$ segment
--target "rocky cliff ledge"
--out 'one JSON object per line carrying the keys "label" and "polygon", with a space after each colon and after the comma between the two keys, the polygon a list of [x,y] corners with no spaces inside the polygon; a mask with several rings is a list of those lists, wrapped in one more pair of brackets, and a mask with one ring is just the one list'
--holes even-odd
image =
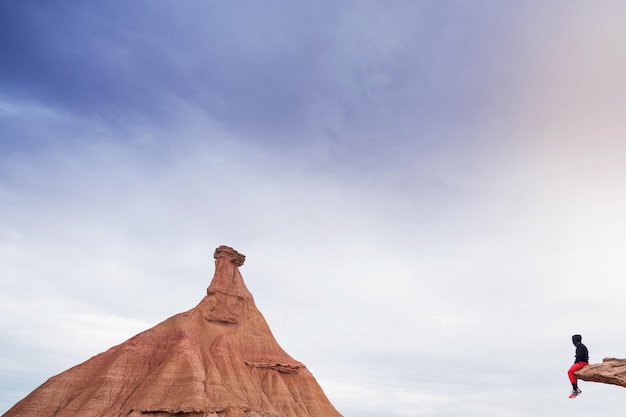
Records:
{"label": "rocky cliff ledge", "polygon": [[576,372],[575,374],[579,379],[592,382],[597,382],[622,386],[622,387],[626,387],[626,359],[609,358],[605,358],[602,363],[596,364],[591,364]]}

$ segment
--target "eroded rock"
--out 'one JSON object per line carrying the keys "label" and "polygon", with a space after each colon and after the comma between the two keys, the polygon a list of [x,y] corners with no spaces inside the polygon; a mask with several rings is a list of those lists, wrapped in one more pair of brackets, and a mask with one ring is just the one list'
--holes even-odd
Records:
{"label": "eroded rock", "polygon": [[579,379],[592,382],[598,382],[626,387],[626,359],[610,358],[605,358],[602,363],[596,364],[591,364],[574,373]]}
{"label": "eroded rock", "polygon": [[215,250],[215,273],[205,296],[196,307],[186,312],[178,314],[116,346],[62,373],[51,378],[11,408],[3,417],[226,417],[341,417],[307,368],[287,354],[278,344],[264,318],[255,305],[252,295],[246,287],[238,268],[246,258],[230,247],[221,246]]}

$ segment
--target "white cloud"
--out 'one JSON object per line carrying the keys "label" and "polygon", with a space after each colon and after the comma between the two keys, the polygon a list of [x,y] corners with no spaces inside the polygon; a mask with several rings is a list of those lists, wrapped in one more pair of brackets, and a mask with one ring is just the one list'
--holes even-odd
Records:
{"label": "white cloud", "polygon": [[[537,55],[535,71],[515,84],[502,76],[502,89],[491,104],[480,103],[457,118],[459,108],[437,114],[446,101],[431,103],[421,95],[423,82],[410,76],[421,68],[417,58],[396,62],[403,54],[411,14],[397,20],[373,15],[374,27],[386,30],[381,38],[361,31],[370,26],[351,14],[337,32],[347,31],[329,54],[335,58],[323,71],[339,70],[337,78],[310,81],[314,99],[308,103],[311,118],[289,127],[290,141],[274,138],[262,128],[258,136],[246,136],[203,114],[202,104],[172,94],[169,111],[187,124],[148,127],[133,113],[127,125],[115,127],[32,102],[0,101],[0,116],[26,137],[50,137],[45,146],[0,155],[0,277],[3,381],[14,381],[17,373],[33,376],[20,387],[30,387],[168,317],[192,307],[201,299],[213,273],[212,251],[220,244],[229,244],[249,257],[241,272],[274,333],[287,352],[310,367],[339,410],[346,415],[525,416],[599,413],[610,417],[623,408],[617,393],[589,383],[575,407],[567,402],[568,383],[565,374],[573,352],[569,335],[583,333],[594,361],[619,354],[626,340],[616,329],[626,312],[622,299],[626,237],[622,120],[610,113],[597,115],[594,107],[622,109],[620,92],[608,89],[623,63],[611,53],[621,49],[610,41],[590,56],[606,65],[598,74],[588,62],[562,77],[563,71],[541,67],[567,60],[550,54],[567,34],[574,32],[582,16],[575,13],[560,36],[550,38],[552,27],[542,26],[541,36],[522,36],[527,48],[510,64],[524,70]],[[578,64],[606,34],[597,30],[572,57]],[[595,90],[591,84],[577,89],[577,81],[591,82],[597,74],[611,75]],[[359,56],[344,51],[362,39],[370,41]],[[5,387],[1,407],[20,397]],[[569,103],[579,93],[589,93],[594,100]],[[458,34],[450,33],[441,47],[452,47]],[[371,65],[362,73],[352,73],[359,63]],[[328,97],[329,84],[342,91]],[[430,107],[432,122],[420,111]],[[448,85],[443,75],[434,86]],[[433,71],[421,71],[425,83]],[[548,48],[533,54],[545,40]],[[555,22],[544,15],[538,23]],[[397,32],[391,22],[404,22]],[[425,101],[406,107],[416,97]],[[585,119],[582,131],[575,118]]]}
{"label": "white cloud", "polygon": [[[1,249],[5,318],[2,329],[12,340],[5,353],[8,362],[21,363],[19,351],[34,352],[50,361],[39,365],[53,374],[89,357],[174,314],[189,309],[201,298],[212,274],[212,250],[220,244],[229,244],[249,256],[241,271],[279,342],[292,356],[310,366],[332,398],[358,416],[369,407],[399,416],[445,413],[525,415],[493,396],[480,393],[492,389],[495,369],[510,387],[499,395],[515,399],[516,378],[531,379],[547,367],[559,376],[570,360],[569,333],[586,333],[593,356],[613,349],[598,346],[605,340],[619,350],[620,338],[611,337],[614,317],[624,315],[618,296],[594,291],[596,284],[620,288],[619,238],[620,210],[606,209],[605,199],[614,200],[614,183],[602,173],[584,186],[585,194],[594,196],[581,205],[577,185],[566,170],[546,177],[550,164],[517,158],[511,168],[502,160],[485,160],[479,170],[438,171],[448,184],[443,193],[422,194],[392,183],[393,176],[376,182],[373,178],[310,172],[307,159],[285,160],[285,153],[271,152],[235,142],[210,144],[190,140],[183,142],[175,157],[162,160],[163,165],[148,163],[133,145],[74,148],[73,152],[56,151],[4,164],[12,182],[5,183]],[[567,379],[554,377],[551,381],[567,392]],[[426,175],[411,187],[419,189],[434,177]],[[15,333],[16,319],[28,331]],[[464,407],[450,404],[460,394]],[[73,340],[72,351],[63,351],[67,340]],[[480,158],[466,166],[479,166]],[[37,161],[37,170],[26,169]]]}

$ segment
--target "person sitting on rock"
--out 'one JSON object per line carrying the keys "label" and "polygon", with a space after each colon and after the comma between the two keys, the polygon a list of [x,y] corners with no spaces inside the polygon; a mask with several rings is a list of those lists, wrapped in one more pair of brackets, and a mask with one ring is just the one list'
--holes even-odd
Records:
{"label": "person sitting on rock", "polygon": [[573,365],[569,368],[568,373],[569,379],[572,385],[573,390],[569,396],[569,398],[575,398],[583,392],[578,388],[577,379],[574,373],[579,370],[588,365],[589,358],[588,351],[587,347],[582,343],[582,336],[578,334],[572,336],[572,343],[576,346],[575,355],[575,361]]}

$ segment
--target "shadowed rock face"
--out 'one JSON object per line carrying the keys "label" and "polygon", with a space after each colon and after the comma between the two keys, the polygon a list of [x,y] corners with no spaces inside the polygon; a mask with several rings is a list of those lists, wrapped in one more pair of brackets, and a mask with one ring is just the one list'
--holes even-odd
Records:
{"label": "shadowed rock face", "polygon": [[626,359],[609,358],[605,358],[602,363],[589,365],[574,373],[579,379],[592,382],[597,382],[622,386],[622,387],[626,387]]}
{"label": "shadowed rock face", "polygon": [[279,346],[245,285],[238,268],[246,258],[228,246],[220,246],[215,253],[215,274],[205,296],[195,308],[172,317],[150,329],[48,380],[9,410],[3,417],[117,417],[122,416],[181,417],[341,417],[340,413],[332,406],[313,376],[303,364],[293,359]]}

